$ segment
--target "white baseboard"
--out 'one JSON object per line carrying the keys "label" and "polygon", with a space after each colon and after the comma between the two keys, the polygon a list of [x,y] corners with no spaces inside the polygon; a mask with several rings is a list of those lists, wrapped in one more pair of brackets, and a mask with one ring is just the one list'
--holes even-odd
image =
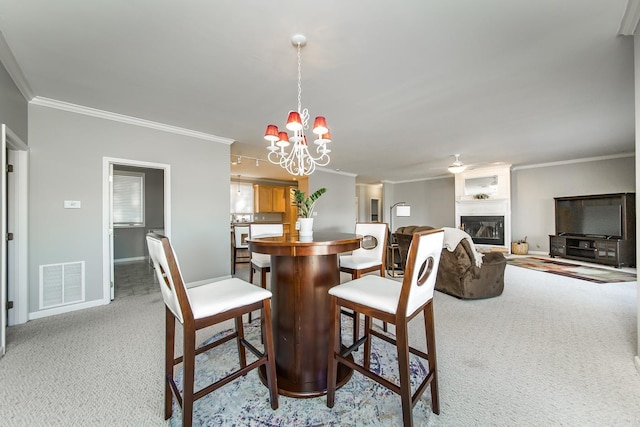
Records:
{"label": "white baseboard", "polygon": [[148,257],[144,256],[140,257],[136,257],[126,258],[114,259],[114,264],[126,262],[137,261],[144,261],[148,259]]}
{"label": "white baseboard", "polygon": [[61,314],[98,306],[105,305],[110,301],[106,302],[102,299],[80,303],[67,305],[45,310],[41,310],[36,312],[29,313],[28,318],[29,320],[33,320],[59,314]]}

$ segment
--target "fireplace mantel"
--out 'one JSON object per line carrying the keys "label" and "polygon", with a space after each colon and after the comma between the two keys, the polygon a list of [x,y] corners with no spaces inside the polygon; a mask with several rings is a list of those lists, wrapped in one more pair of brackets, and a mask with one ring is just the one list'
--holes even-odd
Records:
{"label": "fireplace mantel", "polygon": [[[480,248],[504,250],[509,251],[511,238],[511,204],[510,171],[511,165],[502,165],[486,168],[475,169],[455,175],[455,213],[456,227],[461,228],[460,216],[504,216],[504,245],[491,245],[475,244]],[[478,194],[483,194],[486,198],[478,198]]]}

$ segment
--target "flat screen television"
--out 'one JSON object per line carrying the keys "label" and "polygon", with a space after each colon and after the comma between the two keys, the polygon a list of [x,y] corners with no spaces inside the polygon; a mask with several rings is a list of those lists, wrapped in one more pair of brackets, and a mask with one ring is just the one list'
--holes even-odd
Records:
{"label": "flat screen television", "polygon": [[561,235],[571,235],[601,237],[611,237],[622,238],[622,206],[618,205],[598,205],[596,206],[558,206],[556,214],[556,234]]}

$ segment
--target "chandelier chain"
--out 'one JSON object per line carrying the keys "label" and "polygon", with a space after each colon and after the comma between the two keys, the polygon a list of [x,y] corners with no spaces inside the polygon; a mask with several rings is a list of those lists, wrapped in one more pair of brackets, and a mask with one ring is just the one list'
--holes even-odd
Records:
{"label": "chandelier chain", "polygon": [[298,98],[297,96],[298,104],[298,113],[301,113],[301,59],[301,47],[300,43],[298,43],[297,50],[297,56],[298,76],[297,74],[298,82]]}

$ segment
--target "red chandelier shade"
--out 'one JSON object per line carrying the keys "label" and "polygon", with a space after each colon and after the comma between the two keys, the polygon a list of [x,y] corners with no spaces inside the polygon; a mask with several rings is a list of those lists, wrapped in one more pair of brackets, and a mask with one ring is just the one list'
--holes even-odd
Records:
{"label": "red chandelier shade", "polygon": [[286,147],[290,145],[290,144],[287,132],[282,131],[278,133],[278,140],[276,143],[277,146],[282,147]]}
{"label": "red chandelier shade", "polygon": [[302,121],[302,120],[299,113],[295,111],[291,111],[289,114],[286,125],[287,130],[296,131],[301,130],[303,126]]}
{"label": "red chandelier shade", "polygon": [[328,129],[327,132],[321,135],[318,135],[318,137],[314,142],[319,145],[324,144],[331,142],[331,137],[330,132]]}
{"label": "red chandelier shade", "polygon": [[265,132],[264,138],[269,141],[273,142],[278,141],[279,137],[278,133],[278,129],[276,125],[268,125]]}
{"label": "red chandelier shade", "polygon": [[313,133],[320,135],[326,134],[328,131],[326,120],[324,116],[317,116],[314,121],[313,129]]}

